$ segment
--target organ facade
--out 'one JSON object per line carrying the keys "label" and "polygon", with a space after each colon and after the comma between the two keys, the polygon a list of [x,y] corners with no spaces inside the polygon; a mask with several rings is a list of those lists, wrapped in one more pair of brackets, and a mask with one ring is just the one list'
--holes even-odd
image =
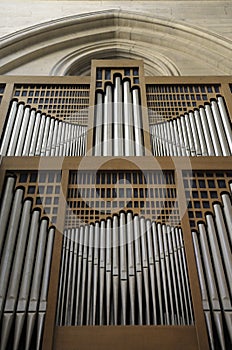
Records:
{"label": "organ facade", "polygon": [[1,349],[115,349],[122,345],[128,349],[229,349],[232,341],[232,291],[231,286],[232,206],[231,202],[232,180],[231,162],[232,148],[231,118],[232,114],[232,77],[145,77],[142,62],[134,60],[92,60],[91,77],[26,77],[2,76],[0,82],[1,175],[0,186],[2,195],[0,218],[0,317]]}

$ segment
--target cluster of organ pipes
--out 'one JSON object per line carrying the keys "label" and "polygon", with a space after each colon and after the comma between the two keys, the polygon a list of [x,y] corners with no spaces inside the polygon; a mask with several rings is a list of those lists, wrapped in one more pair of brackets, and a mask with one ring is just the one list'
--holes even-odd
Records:
{"label": "cluster of organ pipes", "polygon": [[216,202],[213,206],[213,213],[206,214],[206,223],[198,223],[198,230],[192,230],[192,234],[194,246],[197,267],[200,284],[203,308],[207,326],[210,345],[212,350],[216,349],[225,350],[231,348],[232,342],[232,256],[231,252],[232,242],[232,211],[231,196],[228,192],[221,195],[222,205]]}
{"label": "cluster of organ pipes", "polygon": [[228,156],[232,155],[232,133],[230,120],[226,108],[223,98],[220,95],[217,100],[212,100],[210,104],[209,103],[172,120],[150,126],[151,139],[153,154],[156,156]]}
{"label": "cluster of organ pipes", "polygon": [[49,228],[47,218],[41,216],[40,211],[36,209],[32,211],[32,201],[29,199],[24,199],[24,190],[21,188],[15,188],[15,179],[12,177],[8,177],[5,187],[0,214],[0,350],[10,349],[15,350],[20,349],[29,350],[33,348],[37,350],[41,349],[42,338],[46,309],[49,278],[54,236],[55,230],[53,226]]}
{"label": "cluster of organ pipes", "polygon": [[64,230],[57,311],[57,325],[63,325],[191,325],[194,321],[183,238],[183,234],[181,228],[153,222],[137,215],[121,212],[120,214],[93,224]]}
{"label": "cluster of organ pipes", "polygon": [[96,92],[95,120],[94,125],[93,151],[93,155],[98,156],[140,156],[144,155],[144,140],[141,109],[140,102],[140,92],[139,88],[130,89],[130,83],[127,79],[123,82],[121,78],[116,76],[114,85],[106,85],[104,93],[100,92]]}
{"label": "cluster of organ pipes", "polygon": [[14,100],[13,99],[7,118],[4,129],[0,147],[0,154],[3,156],[83,156],[86,152],[86,127],[81,125],[68,123],[52,117],[40,112]]}

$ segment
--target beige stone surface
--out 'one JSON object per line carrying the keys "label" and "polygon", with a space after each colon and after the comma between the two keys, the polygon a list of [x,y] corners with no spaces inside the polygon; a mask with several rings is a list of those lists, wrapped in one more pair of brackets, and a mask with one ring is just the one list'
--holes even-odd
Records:
{"label": "beige stone surface", "polygon": [[[0,8],[1,17],[0,26],[0,74],[29,74],[48,75],[55,70],[60,61],[78,51],[85,44],[79,40],[81,35],[86,35],[86,27],[83,32],[73,31],[73,45],[70,44],[71,34],[69,34],[68,44],[65,35],[65,18],[103,11],[116,11],[116,13],[134,13],[135,20],[138,14],[150,18],[159,19],[165,23],[165,29],[162,34],[158,33],[155,27],[145,28],[143,33],[142,23],[136,30],[136,25],[126,22],[112,28],[113,35],[110,36],[109,24],[107,24],[108,36],[108,48],[110,39],[114,46],[112,54],[122,47],[133,55],[134,46],[138,46],[134,53],[141,51],[144,43],[147,58],[151,49],[151,59],[158,68],[152,73],[159,75],[177,74],[175,68],[181,75],[195,75],[232,74],[232,61],[229,65],[229,60],[232,60],[232,1],[174,1],[73,1],[20,1],[0,1]],[[48,36],[40,39],[40,50],[38,43],[27,41],[25,47],[12,46],[12,40],[26,32],[33,26],[39,30],[43,27],[48,27],[48,21],[58,21],[64,18],[64,36],[56,37],[46,29]],[[93,27],[92,32],[98,35],[96,43],[100,47],[107,35]],[[57,47],[52,50],[47,49],[55,42],[59,44],[59,48]],[[220,45],[214,43],[218,41],[224,42],[222,50]],[[103,49],[100,56],[95,58],[104,58]],[[167,73],[168,66],[170,61],[171,71]],[[197,32],[190,36],[192,28]],[[88,45],[94,45],[93,37]],[[62,74],[61,70],[56,70],[56,74]],[[182,31],[180,40],[178,30]],[[7,62],[8,68],[2,69]],[[88,27],[91,31],[92,21]],[[208,55],[206,46],[210,47]],[[206,41],[204,37],[205,33],[208,37]],[[175,28],[172,34],[172,24]],[[15,64],[9,65],[12,60]],[[90,52],[93,57],[95,52]],[[78,54],[72,59],[78,58]],[[17,56],[21,59],[16,61]],[[63,46],[59,43],[65,42]],[[146,38],[144,36],[147,29]],[[89,46],[84,49],[89,50]],[[28,55],[27,60],[24,55]]]}

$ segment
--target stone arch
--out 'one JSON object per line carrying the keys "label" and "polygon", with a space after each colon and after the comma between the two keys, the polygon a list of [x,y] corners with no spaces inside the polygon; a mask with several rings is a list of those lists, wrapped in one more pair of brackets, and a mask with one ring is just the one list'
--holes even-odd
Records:
{"label": "stone arch", "polygon": [[87,74],[91,58],[124,58],[143,59],[146,75],[176,75],[185,74],[181,68],[181,61],[188,60],[197,66],[203,64],[211,67],[215,74],[231,74],[232,68],[232,62],[230,58],[232,46],[232,42],[217,35],[200,30],[196,27],[177,22],[139,13],[112,9],[113,10],[100,11],[63,18],[33,26],[4,37],[0,46],[0,74],[8,74],[15,69],[21,66],[32,65],[45,59],[49,62],[49,74],[63,75],[82,74]]}

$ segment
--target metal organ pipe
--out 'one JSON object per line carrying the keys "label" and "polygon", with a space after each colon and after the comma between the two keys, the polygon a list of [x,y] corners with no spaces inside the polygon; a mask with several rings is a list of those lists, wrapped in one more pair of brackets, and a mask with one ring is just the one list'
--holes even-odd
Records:
{"label": "metal organ pipe", "polygon": [[207,148],[205,138],[205,132],[203,128],[203,124],[201,120],[200,114],[198,110],[194,110],[194,114],[195,118],[196,128],[198,132],[201,154],[203,156],[207,156]]}
{"label": "metal organ pipe", "polygon": [[201,256],[198,240],[197,233],[196,231],[192,231],[192,235],[195,254],[196,262],[198,273],[199,281],[200,285],[201,293],[203,308],[205,316],[206,323],[209,336],[210,344],[212,350],[214,350],[213,330],[212,325],[212,320],[210,311],[210,307],[207,290],[203,267],[202,265]]}
{"label": "metal organ pipe", "polygon": [[222,197],[223,207],[223,213],[224,213],[227,226],[227,227],[229,234],[228,236],[230,240],[230,244],[232,245],[232,230],[230,229],[232,226],[232,207],[231,200],[229,194],[222,194],[221,197]]}
{"label": "metal organ pipe", "polygon": [[46,156],[50,156],[51,155],[52,147],[52,142],[54,130],[54,126],[55,120],[54,118],[51,118],[50,123],[50,125],[48,133],[48,137],[45,150],[45,154]]}
{"label": "metal organ pipe", "polygon": [[6,181],[5,190],[3,194],[1,206],[0,217],[0,259],[1,261],[3,245],[4,241],[6,228],[7,228],[8,220],[11,208],[13,198],[14,194],[15,179],[12,177],[7,177]]}
{"label": "metal organ pipe", "polygon": [[28,156],[29,154],[30,145],[32,141],[32,138],[33,130],[35,126],[35,121],[36,117],[35,110],[31,110],[29,120],[29,122],[25,138],[25,141],[23,147],[22,156]]}
{"label": "metal organ pipe", "polygon": [[177,130],[180,140],[180,144],[181,154],[182,156],[186,156],[186,148],[184,143],[184,139],[181,123],[181,121],[179,117],[176,119],[177,125]]}
{"label": "metal organ pipe", "polygon": [[39,127],[39,131],[37,140],[36,145],[35,155],[38,156],[40,155],[42,147],[43,137],[45,128],[46,118],[46,117],[43,113],[41,116],[41,119]]}
{"label": "metal organ pipe", "polygon": [[193,139],[195,147],[195,155],[198,156],[202,155],[201,150],[199,137],[197,128],[196,126],[195,117],[193,113],[194,112],[189,112],[189,116],[191,131],[192,131]]}
{"label": "metal organ pipe", "polygon": [[228,145],[222,121],[216,101],[212,101],[211,103],[211,107],[214,119],[215,125],[216,125],[216,129],[218,136],[220,144],[222,150],[222,154],[223,156],[227,156],[230,155],[230,151]]}
{"label": "metal organ pipe", "polygon": [[15,121],[12,127],[12,131],[9,142],[9,146],[7,152],[7,156],[11,156],[14,155],[16,147],[19,134],[23,118],[24,106],[24,104],[19,104],[17,111],[16,118],[15,116]]}
{"label": "metal organ pipe", "polygon": [[218,136],[216,128],[214,119],[212,113],[212,111],[209,104],[206,104],[205,106],[206,114],[209,126],[210,133],[212,138],[213,144],[214,149],[215,153],[216,156],[220,156],[222,155],[222,151]]}
{"label": "metal organ pipe", "polygon": [[37,111],[35,119],[35,123],[32,134],[30,147],[29,150],[29,156],[33,156],[36,155],[36,148],[37,142],[40,126],[40,121],[43,122],[44,122],[44,118],[43,116],[43,120],[39,118],[41,118],[41,114],[38,112]]}
{"label": "metal organ pipe", "polygon": [[135,155],[138,156],[142,156],[143,154],[143,141],[142,134],[143,132],[141,122],[141,114],[139,96],[139,90],[137,89],[133,89],[132,93],[133,109],[134,124],[135,142]]}
{"label": "metal organ pipe", "polygon": [[[133,216],[131,212],[127,213],[121,212],[119,216],[115,215],[99,223],[83,226],[79,228],[68,229],[65,235],[61,263],[58,306],[57,307],[57,321],[59,325],[113,325],[120,324],[125,325],[162,324],[182,325],[193,323],[193,316],[187,268],[181,229],[153,222],[137,215]],[[74,275],[72,271],[74,264],[69,262],[73,260],[73,245],[70,241],[73,237],[74,230],[79,244],[79,257]],[[64,315],[72,315],[76,313],[75,319]],[[71,275],[76,277],[73,281]]]}
{"label": "metal organ pipe", "polygon": [[103,127],[103,156],[112,155],[112,140],[113,142],[112,135],[112,87],[108,85],[107,84],[104,99],[104,115],[102,129]]}
{"label": "metal organ pipe", "polygon": [[54,156],[55,156],[56,148],[57,139],[58,129],[59,122],[60,121],[56,120],[54,122],[54,132],[52,136],[51,147],[51,154],[49,155]]}
{"label": "metal organ pipe", "polygon": [[124,122],[125,152],[125,156],[133,156],[134,154],[134,138],[133,129],[132,102],[130,90],[130,85],[129,81],[124,81],[123,84],[123,96],[124,118]]}
{"label": "metal organ pipe", "polygon": [[22,123],[20,129],[19,136],[17,142],[16,150],[14,155],[17,156],[21,156],[24,144],[24,140],[26,135],[29,119],[30,113],[30,108],[28,107],[27,106],[24,110],[23,118]]}
{"label": "metal organ pipe", "polygon": [[191,155],[190,150],[190,148],[188,136],[186,124],[184,115],[180,117],[181,124],[183,135],[183,139],[186,151],[186,155],[189,156]]}
{"label": "metal organ pipe", "polygon": [[231,127],[231,123],[228,114],[226,110],[226,108],[223,97],[219,96],[218,99],[218,105],[222,121],[224,128],[224,129],[229,147],[230,151],[230,154],[232,154],[232,138]]}
{"label": "metal organ pipe", "polygon": [[199,110],[202,123],[202,125],[204,132],[207,149],[207,155],[212,156],[216,155],[215,154],[214,147],[212,142],[211,133],[209,126],[209,122],[206,115],[205,109],[204,107],[200,107]]}
{"label": "metal organ pipe", "polygon": [[[221,248],[223,255],[225,267],[226,268],[225,270],[227,277],[229,281],[232,281],[232,268],[231,270],[232,262],[232,256],[229,242],[227,230],[224,219],[221,207],[218,203],[213,205],[215,216],[216,227],[214,226],[217,230]],[[229,287],[231,295],[232,297],[232,284],[230,283]]]}
{"label": "metal organ pipe", "polygon": [[6,155],[8,146],[10,141],[11,135],[15,121],[16,116],[17,112],[17,101],[15,101],[13,100],[11,104],[11,105],[8,118],[7,121],[5,131],[2,140],[1,144],[0,153],[3,157],[4,156]]}
{"label": "metal organ pipe", "polygon": [[113,125],[114,129],[114,154],[115,156],[119,156],[124,155],[124,145],[123,138],[124,140],[123,133],[123,114],[122,105],[123,107],[122,98],[122,85],[120,76],[115,78],[114,97],[114,105],[113,103],[114,111],[114,121]]}
{"label": "metal organ pipe", "polygon": [[103,103],[102,95],[99,91],[97,94],[96,110],[95,121],[95,136],[94,155],[96,156],[100,156],[101,154],[101,150],[102,144],[101,146],[102,140],[102,122],[103,108],[102,101]]}

